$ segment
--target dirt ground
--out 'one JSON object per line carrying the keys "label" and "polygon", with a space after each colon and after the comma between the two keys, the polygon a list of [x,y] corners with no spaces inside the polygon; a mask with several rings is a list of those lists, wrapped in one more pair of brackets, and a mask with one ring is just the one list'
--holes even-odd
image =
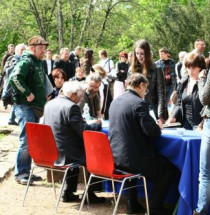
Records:
{"label": "dirt ground", "polygon": [[[34,182],[34,185],[29,187],[29,188],[24,207],[22,207],[22,202],[26,186],[18,184],[14,181],[13,172],[4,181],[0,183],[0,215],[52,215],[56,214],[54,210],[55,202],[55,198],[53,189],[51,186],[51,184],[46,182],[46,172],[40,174],[44,180],[40,182]],[[101,193],[97,196],[103,196],[107,198],[106,204],[84,206],[82,215],[108,215],[112,214],[113,210],[113,201],[112,194],[108,193]],[[59,205],[57,214],[78,214],[80,203],[66,203],[60,202]],[[118,214],[125,215],[125,200],[123,196],[118,207]],[[84,188],[82,184],[79,184],[78,189],[78,194],[82,194]],[[61,185],[57,184],[57,189]],[[59,189],[56,190],[59,191]]]}

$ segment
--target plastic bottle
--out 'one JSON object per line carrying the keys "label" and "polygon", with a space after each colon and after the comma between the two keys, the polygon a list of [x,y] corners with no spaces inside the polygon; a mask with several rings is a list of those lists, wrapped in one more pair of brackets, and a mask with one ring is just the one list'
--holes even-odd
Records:
{"label": "plastic bottle", "polygon": [[86,102],[83,108],[83,117],[87,120],[91,120],[90,114],[89,111],[90,109],[87,103]]}

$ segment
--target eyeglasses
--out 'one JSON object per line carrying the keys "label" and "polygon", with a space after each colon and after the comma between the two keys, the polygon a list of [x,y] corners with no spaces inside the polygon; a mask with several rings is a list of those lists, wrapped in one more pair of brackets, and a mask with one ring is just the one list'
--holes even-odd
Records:
{"label": "eyeglasses", "polygon": [[149,93],[149,89],[146,89],[145,95]]}

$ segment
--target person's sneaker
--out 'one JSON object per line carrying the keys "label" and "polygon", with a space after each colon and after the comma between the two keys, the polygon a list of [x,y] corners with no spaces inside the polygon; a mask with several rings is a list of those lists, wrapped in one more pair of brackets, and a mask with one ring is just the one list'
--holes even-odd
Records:
{"label": "person's sneaker", "polygon": [[42,177],[41,176],[33,175],[31,177],[32,182],[33,181],[42,181]]}
{"label": "person's sneaker", "polygon": [[8,122],[8,125],[13,125],[18,126],[18,123],[14,121],[15,122]]}
{"label": "person's sneaker", "polygon": [[62,199],[63,202],[77,202],[81,199],[79,199],[79,195],[75,195],[71,192],[70,192],[67,190],[63,192]]}
{"label": "person's sneaker", "polygon": [[[101,204],[106,202],[106,198],[104,197],[98,197],[94,192],[90,192],[89,194],[88,192],[89,203],[92,204]],[[87,198],[85,201],[85,204],[87,204]]]}
{"label": "person's sneaker", "polygon": [[145,213],[145,208],[140,204],[136,201],[128,200],[127,201],[127,207],[126,214],[132,214],[141,213]]}
{"label": "person's sneaker", "polygon": [[[25,176],[23,177],[19,178],[21,177],[15,179],[18,184],[27,185],[28,184],[29,176]],[[30,185],[33,184],[33,180],[30,180]]]}

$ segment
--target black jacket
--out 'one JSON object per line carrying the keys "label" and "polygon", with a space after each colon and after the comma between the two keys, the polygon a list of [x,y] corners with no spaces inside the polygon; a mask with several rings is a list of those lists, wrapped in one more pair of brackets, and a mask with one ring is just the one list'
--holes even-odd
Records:
{"label": "black jacket", "polygon": [[159,127],[154,120],[149,114],[149,106],[144,100],[139,97],[137,93],[131,90],[127,90],[125,93],[115,99],[111,104],[109,111],[109,137],[115,163],[117,168],[124,170],[135,172],[139,172],[140,169],[143,168],[144,164],[143,160],[147,160],[155,155],[155,151],[152,139],[161,136],[161,131]]}
{"label": "black jacket", "polygon": [[80,61],[79,56],[77,56],[73,53],[75,52],[71,52],[69,58],[69,60],[72,64],[74,68],[74,70],[78,67],[80,67]]}
{"label": "black jacket", "polygon": [[79,162],[85,164],[86,157],[85,156],[85,152],[83,140],[83,130],[101,130],[101,125],[95,124],[88,125],[83,119],[80,111],[79,106],[74,103],[67,97],[61,95],[47,103],[44,110],[44,123],[51,126],[59,153],[59,157],[55,164],[62,165],[66,163],[66,161]]}
{"label": "black jacket", "polygon": [[42,62],[44,70],[45,70],[46,76],[47,74],[50,81],[53,86],[54,88],[55,86],[55,85],[52,75],[53,68],[54,62],[55,61],[51,60],[51,72],[48,76],[48,69],[46,60],[43,60]]}
{"label": "black jacket", "polygon": [[61,59],[58,59],[60,60],[54,62],[54,64],[53,69],[58,68],[63,69],[66,74],[67,78],[67,80],[68,80],[73,77],[74,77],[75,73],[75,71],[74,67],[70,61],[69,60],[65,62]]}
{"label": "black jacket", "polygon": [[158,118],[163,117],[161,118],[166,118],[166,107],[165,103],[166,97],[165,87],[164,76],[162,71],[161,68],[156,68],[155,64],[153,64],[147,75],[147,78],[149,82],[149,87],[148,85],[149,92],[146,96],[146,100],[148,101],[149,105],[153,107],[154,110],[156,115]]}
{"label": "black jacket", "polygon": [[[116,65],[115,70],[116,68],[116,72],[117,78],[116,80],[123,82],[126,80],[128,71],[128,64],[125,62],[117,62]],[[122,69],[124,72],[121,72]]]}
{"label": "black jacket", "polygon": [[[178,100],[176,105],[174,109],[171,117],[174,118],[176,118],[179,122],[183,123],[186,111],[182,100],[182,96],[183,92],[187,85],[188,84],[189,76],[185,76],[187,77],[183,77],[179,86],[178,95]],[[198,91],[198,86],[196,83],[193,89],[191,97],[192,113],[192,123],[195,125],[199,125],[199,124],[202,120],[200,113],[203,107],[203,106],[200,101]]]}

